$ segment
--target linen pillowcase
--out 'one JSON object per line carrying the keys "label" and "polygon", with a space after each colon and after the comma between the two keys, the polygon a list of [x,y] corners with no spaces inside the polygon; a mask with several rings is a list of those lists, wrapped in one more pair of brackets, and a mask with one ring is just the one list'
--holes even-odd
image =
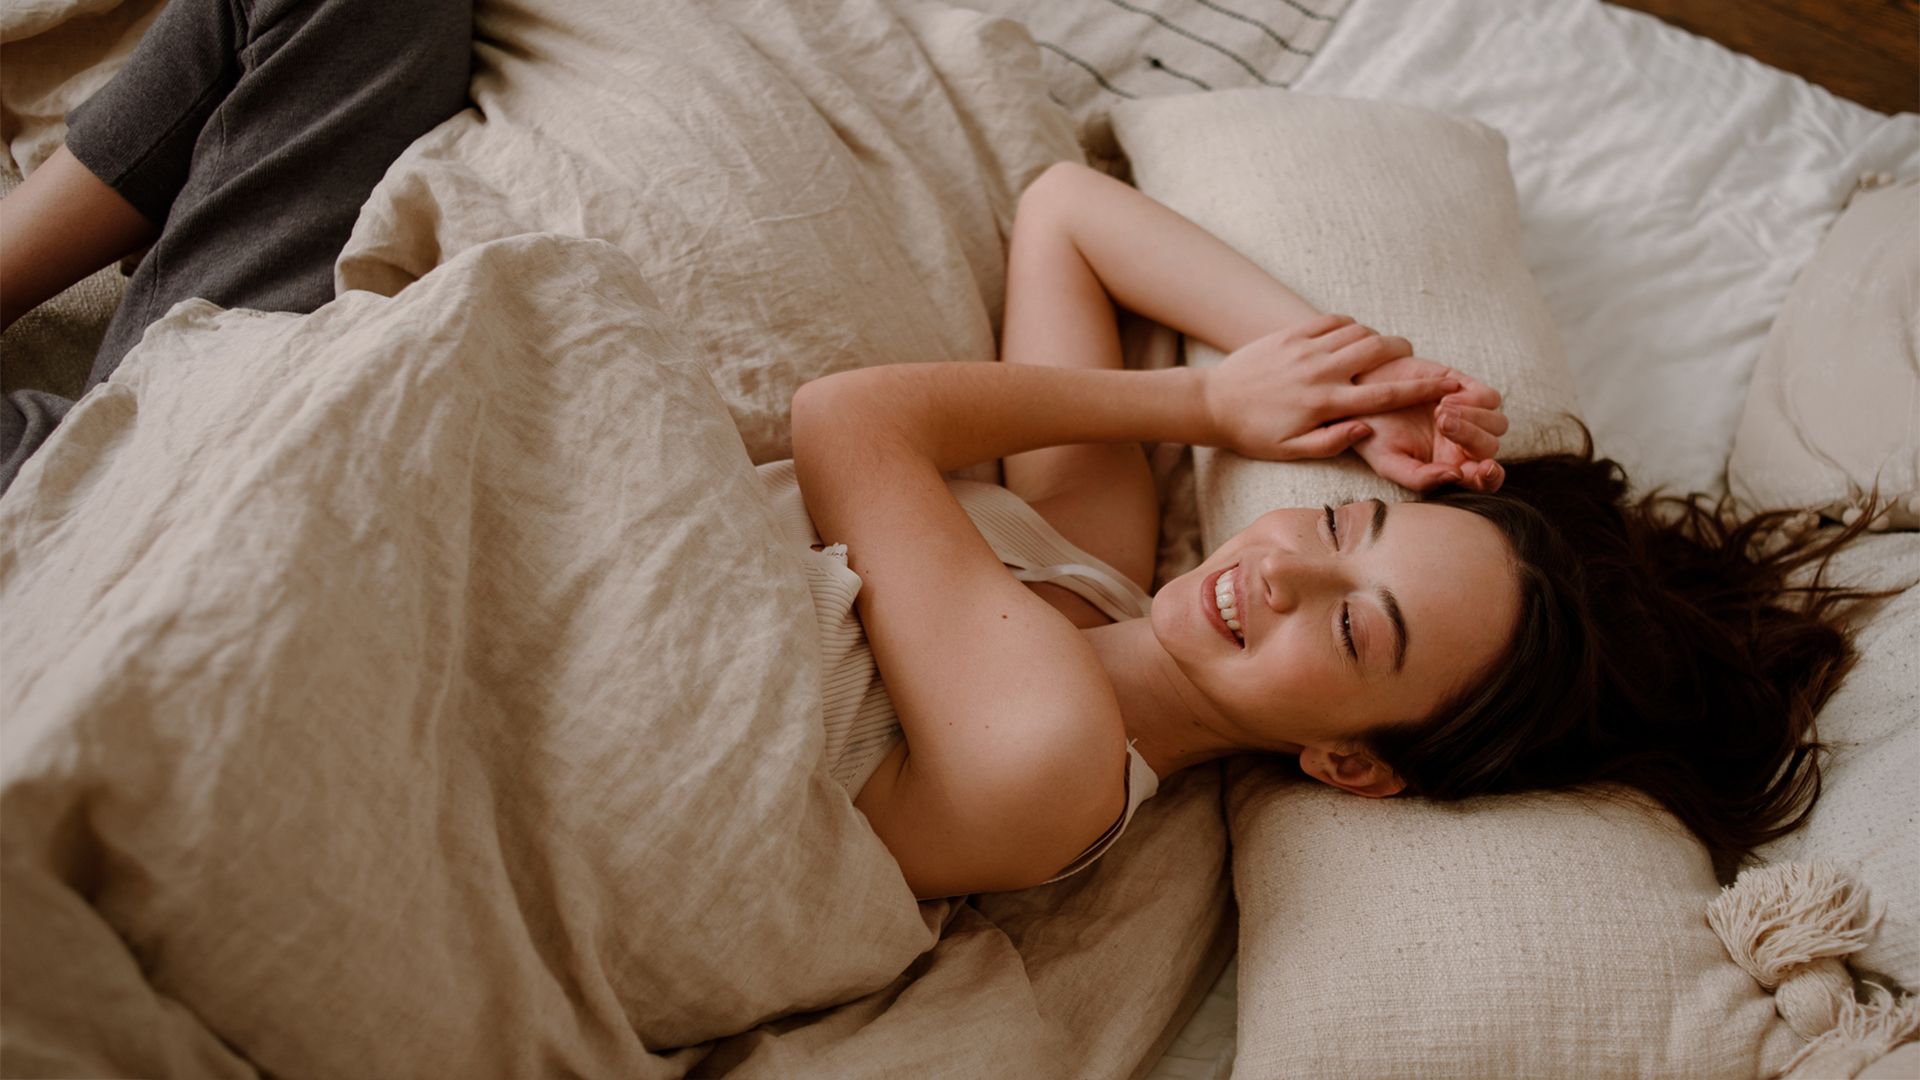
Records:
{"label": "linen pillowcase", "polygon": [[1018,22],[934,3],[873,0],[740,0],[650,7],[643,18],[618,0],[554,4],[500,0],[476,8],[473,107],[419,140],[396,162],[371,196],[337,267],[336,287],[393,293],[469,246],[520,232],[550,232],[608,240],[630,255],[712,372],[756,464],[790,456],[789,401],[802,382],[834,371],[883,363],[995,359],[1010,228],[1019,193],[1048,163],[1080,157],[1069,116],[1049,100],[1033,40]]}
{"label": "linen pillowcase", "polygon": [[1822,766],[1822,795],[1802,828],[1759,849],[1756,854],[1766,862],[1832,860],[1841,863],[1869,889],[1871,905],[1885,911],[1880,930],[1849,962],[1859,971],[1888,977],[1909,991],[1920,990],[1920,843],[1920,722],[1920,566],[1920,535],[1904,532],[1863,538],[1834,557],[1829,578],[1872,590],[1905,589],[1870,614],[1855,632],[1859,661],[1817,716],[1818,735],[1833,750]]}
{"label": "linen pillowcase", "polygon": [[[1501,391],[1512,427],[1502,442],[1502,457],[1573,447],[1578,433],[1565,417],[1576,408],[1571,379],[1553,320],[1522,255],[1518,205],[1500,134],[1482,124],[1408,106],[1303,95],[1280,90],[1240,90],[1121,103],[1112,112],[1112,127],[1139,189],[1213,232],[1323,311],[1345,313],[1378,330],[1410,338],[1418,354],[1450,364]],[[1409,496],[1350,454],[1326,461],[1279,463],[1248,461],[1225,451],[1195,448],[1195,470],[1204,548],[1211,550],[1270,509],[1377,497],[1393,501]],[[1215,350],[1189,340],[1188,363],[1207,366],[1222,359]]]}
{"label": "linen pillowcase", "polygon": [[1920,527],[1920,240],[1920,177],[1858,191],[1796,280],[1770,332],[1750,387],[1729,462],[1729,488],[1744,505],[1756,510],[1804,508],[1838,520],[1854,517],[1875,488],[1888,512],[1883,524],[1909,529]]}
{"label": "linen pillowcase", "polygon": [[1240,911],[1239,1041],[1234,1077],[1366,1075],[1371,1077],[1524,1076],[1751,1078],[1776,1075],[1805,1042],[1777,1014],[1773,997],[1732,960],[1703,915],[1720,891],[1707,852],[1678,823],[1643,798],[1627,805],[1553,795],[1486,796],[1461,804],[1356,797],[1297,774],[1292,767],[1248,758],[1229,766],[1229,809]]}

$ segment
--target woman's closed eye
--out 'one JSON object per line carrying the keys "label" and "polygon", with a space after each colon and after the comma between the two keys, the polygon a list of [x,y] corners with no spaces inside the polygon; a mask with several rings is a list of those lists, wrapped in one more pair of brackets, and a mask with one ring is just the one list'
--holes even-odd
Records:
{"label": "woman's closed eye", "polygon": [[[1350,603],[1342,602],[1340,609],[1338,623],[1338,632],[1345,650],[1351,658],[1357,662],[1359,658],[1353,633],[1351,607]],[[1329,504],[1323,504],[1323,513],[1331,545],[1337,553],[1340,546],[1337,515],[1334,507]]]}

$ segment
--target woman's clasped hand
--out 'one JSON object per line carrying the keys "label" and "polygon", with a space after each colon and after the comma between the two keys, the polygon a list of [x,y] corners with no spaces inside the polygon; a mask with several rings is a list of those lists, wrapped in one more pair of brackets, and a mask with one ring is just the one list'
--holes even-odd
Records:
{"label": "woman's clasped hand", "polygon": [[1222,446],[1249,458],[1279,461],[1331,457],[1351,448],[1382,477],[1418,492],[1450,483],[1490,493],[1499,487],[1505,475],[1493,458],[1508,427],[1497,391],[1444,365],[1417,357],[1407,339],[1382,335],[1344,315],[1324,315],[1249,342],[1207,373],[1205,400]]}

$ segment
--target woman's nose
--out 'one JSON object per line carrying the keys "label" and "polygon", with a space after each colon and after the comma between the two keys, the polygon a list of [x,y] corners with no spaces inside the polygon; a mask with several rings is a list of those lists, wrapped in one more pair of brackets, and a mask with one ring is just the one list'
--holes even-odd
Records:
{"label": "woman's nose", "polygon": [[1257,603],[1263,603],[1274,611],[1284,613],[1298,607],[1318,591],[1337,587],[1337,571],[1323,559],[1288,551],[1275,550],[1262,557],[1258,565],[1260,581],[1252,583],[1255,591],[1251,599]]}

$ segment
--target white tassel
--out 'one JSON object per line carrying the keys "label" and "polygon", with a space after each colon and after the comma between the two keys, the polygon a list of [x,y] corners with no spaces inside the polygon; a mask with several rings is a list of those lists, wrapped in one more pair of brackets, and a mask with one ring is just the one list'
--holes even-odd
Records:
{"label": "white tassel", "polygon": [[1841,957],[1857,951],[1869,942],[1883,912],[1869,916],[1867,897],[1839,867],[1823,862],[1807,864],[1790,862],[1750,868],[1709,905],[1708,920],[1734,959],[1768,990],[1775,989],[1792,970],[1822,957]]}
{"label": "white tassel", "polygon": [[1708,905],[1707,919],[1736,962],[1774,995],[1776,1010],[1807,1043],[1785,1068],[1796,1077],[1850,1077],[1920,1030],[1920,999],[1910,995],[1898,1000],[1882,986],[1875,1001],[1864,1005],[1855,999],[1853,982],[1841,960],[1869,943],[1885,911],[1871,912],[1866,892],[1843,870],[1827,862],[1776,864],[1749,869]]}
{"label": "white tassel", "polygon": [[1806,1045],[1788,1063],[1783,1073],[1787,1080],[1823,1080],[1830,1077],[1852,1077],[1903,1043],[1913,1041],[1920,1032],[1920,997],[1908,994],[1899,998],[1880,984],[1870,984],[1872,1000],[1865,1004],[1849,998],[1842,1003],[1836,1025]]}

